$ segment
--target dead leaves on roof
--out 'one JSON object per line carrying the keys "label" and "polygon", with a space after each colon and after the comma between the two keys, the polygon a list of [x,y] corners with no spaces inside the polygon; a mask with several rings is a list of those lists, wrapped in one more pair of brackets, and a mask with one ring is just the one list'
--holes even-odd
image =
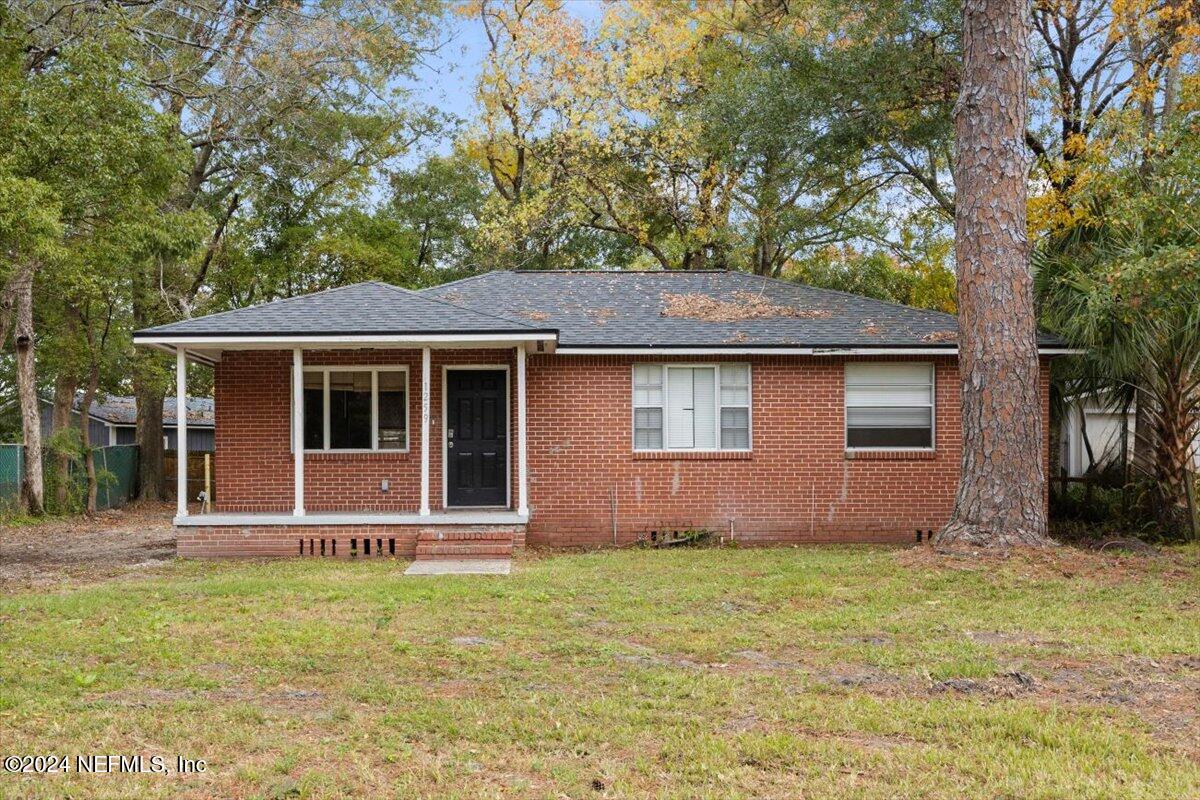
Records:
{"label": "dead leaves on roof", "polygon": [[594,324],[602,325],[615,316],[616,312],[613,308],[605,307],[599,307],[597,308],[586,308],[584,312]]}
{"label": "dead leaves on roof", "polygon": [[732,300],[724,300],[700,293],[673,294],[665,293],[660,294],[665,306],[660,315],[667,317],[687,318],[710,322],[731,322],[782,317],[815,319],[829,317],[831,312],[824,309],[803,309],[774,303],[763,295],[753,292],[739,291],[732,293]]}
{"label": "dead leaves on roof", "polygon": [[550,315],[547,312],[534,310],[525,310],[517,312],[519,315],[534,321],[544,321],[548,319]]}
{"label": "dead leaves on roof", "polygon": [[922,341],[930,343],[937,343],[956,342],[958,337],[957,332],[952,330],[938,330],[922,336]]}

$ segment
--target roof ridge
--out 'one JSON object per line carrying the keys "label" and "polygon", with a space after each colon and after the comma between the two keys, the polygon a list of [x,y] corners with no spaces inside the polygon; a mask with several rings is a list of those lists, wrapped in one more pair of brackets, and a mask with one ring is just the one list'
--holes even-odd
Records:
{"label": "roof ridge", "polygon": [[[518,274],[604,274],[608,275],[635,274],[686,275],[703,274],[719,274],[739,271],[735,270],[719,269],[685,270],[653,269],[550,269],[546,270],[534,269],[516,269],[514,270],[496,270]],[[484,275],[489,273],[480,273]]]}
{"label": "roof ridge", "polygon": [[415,291],[423,296],[425,292],[429,292],[434,290],[456,285],[489,276],[496,273],[512,272],[512,270],[497,269],[480,272],[460,278],[451,281],[430,286],[420,290]]}
{"label": "roof ridge", "polygon": [[402,294],[410,295],[423,301],[436,303],[459,311],[464,310],[486,317],[510,324],[517,325],[532,331],[540,330],[522,322],[479,310],[469,306],[460,306],[435,297],[426,296],[422,293],[378,281],[380,285]]}
{"label": "roof ridge", "polygon": [[856,293],[812,285],[775,277],[740,271],[733,271],[737,275],[758,279],[763,282],[775,283],[791,287],[802,287],[818,292],[829,293],[851,298],[860,301],[865,300],[907,310],[939,315],[949,318],[957,322],[957,316],[940,310],[917,307]]}

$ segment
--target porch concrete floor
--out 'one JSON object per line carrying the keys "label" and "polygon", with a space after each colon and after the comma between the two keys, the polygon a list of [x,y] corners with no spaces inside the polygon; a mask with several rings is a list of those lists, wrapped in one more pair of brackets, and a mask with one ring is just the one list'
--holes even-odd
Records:
{"label": "porch concrete floor", "polygon": [[420,560],[412,562],[406,570],[404,575],[470,575],[474,574],[505,575],[510,574],[512,564],[511,559],[475,559],[473,560]]}
{"label": "porch concrete floor", "polygon": [[506,509],[448,509],[436,511],[427,516],[411,513],[379,512],[347,512],[325,511],[296,515],[284,512],[212,512],[173,518],[175,526],[285,526],[289,527],[311,525],[418,525],[422,526],[459,525],[520,525],[528,522],[529,515]]}

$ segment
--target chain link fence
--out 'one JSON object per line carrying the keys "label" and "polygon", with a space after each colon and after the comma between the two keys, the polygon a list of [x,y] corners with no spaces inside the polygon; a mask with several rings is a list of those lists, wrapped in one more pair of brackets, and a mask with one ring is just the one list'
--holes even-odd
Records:
{"label": "chain link fence", "polygon": [[24,473],[23,464],[24,447],[19,444],[0,444],[0,507],[15,505],[19,497],[22,478]]}
{"label": "chain link fence", "polygon": [[[138,445],[114,445],[94,449],[94,462],[97,478],[97,508],[102,510],[121,507],[135,497],[137,488]],[[20,444],[0,444],[0,506],[15,506],[19,500],[22,477],[24,473],[24,447]],[[86,497],[87,487],[87,475],[83,464],[72,461],[69,465],[69,479],[82,497]],[[43,463],[48,464],[52,455],[48,453],[43,453]]]}

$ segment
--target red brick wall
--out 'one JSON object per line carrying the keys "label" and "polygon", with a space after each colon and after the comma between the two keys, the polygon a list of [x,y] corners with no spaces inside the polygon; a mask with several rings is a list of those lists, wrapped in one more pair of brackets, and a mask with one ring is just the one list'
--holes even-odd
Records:
{"label": "red brick wall", "polygon": [[[652,530],[701,526],[746,542],[861,541],[914,541],[918,530],[936,530],[946,521],[953,503],[960,460],[959,387],[954,358],[935,358],[936,396],[936,450],[929,454],[846,454],[843,445],[843,358],[789,356],[752,358],[752,452],[748,454],[636,454],[632,452],[631,363],[650,358],[533,355],[528,364],[528,440],[531,518],[527,533],[530,544],[565,546],[611,544],[616,503],[617,542],[629,543]],[[292,457],[289,445],[291,352],[246,351],[226,353],[216,369],[216,493],[219,511],[289,511],[292,504]],[[306,509],[313,511],[417,511],[419,499],[420,429],[420,351],[377,351],[306,352],[308,365],[399,364],[409,366],[410,446],[408,453],[310,454],[306,457]],[[510,372],[510,498],[515,508],[517,495],[515,365],[512,350],[434,350],[432,361],[431,507],[442,507],[442,368],[447,365],[508,365]],[[1043,413],[1048,413],[1048,370],[1043,370]],[[392,483],[389,493],[379,491],[384,477]]]}
{"label": "red brick wall", "polygon": [[[915,541],[917,530],[937,530],[948,518],[954,501],[961,455],[960,388],[954,358],[924,359],[936,361],[936,447],[933,453],[846,453],[844,446],[844,359],[823,357],[752,357],[752,453],[642,454],[632,452],[631,364],[654,358],[537,356],[530,359],[528,379],[531,519],[526,538],[533,545],[592,545],[613,543],[614,513],[617,543],[630,543],[654,530],[699,527],[748,543],[826,541]],[[1043,371],[1044,414],[1048,396],[1048,369]]]}
{"label": "red brick wall", "polygon": [[[290,351],[234,351],[224,354],[215,371],[216,438],[215,459],[217,511],[291,511],[293,503],[294,461],[290,446],[291,380],[292,355]],[[305,352],[306,366],[373,365],[404,366],[408,367],[409,445],[408,452],[332,453],[308,453],[305,458],[305,508],[310,511],[417,512],[420,503],[420,405],[421,353],[417,350],[345,350]],[[515,507],[516,485],[515,356],[512,350],[433,350],[431,360],[431,396],[430,499],[433,510],[442,508],[442,367],[456,365],[492,365],[510,370],[510,492]],[[381,492],[380,485],[385,478],[390,482],[389,492]]]}

